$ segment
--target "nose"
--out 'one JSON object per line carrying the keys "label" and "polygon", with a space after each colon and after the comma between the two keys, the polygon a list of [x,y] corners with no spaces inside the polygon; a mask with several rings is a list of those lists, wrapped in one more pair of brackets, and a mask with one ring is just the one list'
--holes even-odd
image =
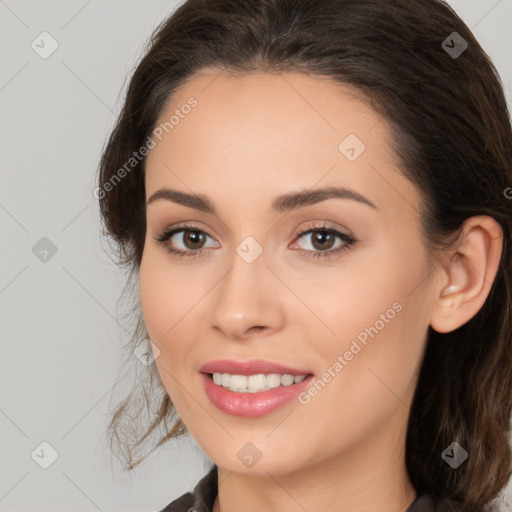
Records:
{"label": "nose", "polygon": [[249,264],[236,251],[230,260],[231,268],[223,276],[212,294],[211,325],[214,330],[221,331],[223,336],[235,340],[245,340],[257,334],[265,335],[282,328],[284,321],[283,300],[284,287],[267,266],[267,260],[265,251],[255,260]]}

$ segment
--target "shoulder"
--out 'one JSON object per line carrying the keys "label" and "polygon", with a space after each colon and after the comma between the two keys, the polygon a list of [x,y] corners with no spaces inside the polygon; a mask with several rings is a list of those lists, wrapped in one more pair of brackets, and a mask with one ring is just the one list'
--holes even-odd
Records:
{"label": "shoulder", "polygon": [[405,512],[434,512],[434,503],[432,497],[428,494],[424,494],[417,497]]}
{"label": "shoulder", "polygon": [[206,475],[197,483],[192,492],[188,492],[174,500],[159,512],[212,512],[213,504],[217,495],[217,467],[215,464]]}
{"label": "shoulder", "polygon": [[444,506],[435,503],[435,502],[431,494],[424,494],[417,497],[405,512],[446,512],[448,509]]}
{"label": "shoulder", "polygon": [[[188,492],[174,500],[159,512],[211,512],[218,491],[217,468],[215,464],[206,475],[197,483],[192,492]],[[414,500],[405,512],[434,512],[435,508],[433,498],[428,494],[423,494]]]}
{"label": "shoulder", "polygon": [[159,512],[188,512],[189,508],[193,508],[193,504],[194,498],[192,492],[188,492],[173,501],[164,508]]}

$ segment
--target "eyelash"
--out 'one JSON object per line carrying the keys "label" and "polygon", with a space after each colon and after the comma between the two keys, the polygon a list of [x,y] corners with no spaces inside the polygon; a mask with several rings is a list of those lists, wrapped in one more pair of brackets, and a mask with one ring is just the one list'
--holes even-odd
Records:
{"label": "eyelash", "polygon": [[[332,233],[343,240],[345,244],[334,250],[322,251],[314,251],[299,249],[296,251],[305,256],[317,258],[319,257],[323,258],[333,257],[351,248],[357,240],[353,237],[334,228],[324,225],[322,226],[310,226],[297,234],[297,238],[313,232],[325,232]],[[173,256],[187,258],[200,256],[206,249],[184,251],[175,249],[165,243],[175,234],[181,232],[195,232],[202,233],[209,236],[204,230],[199,229],[193,225],[189,224],[184,224],[166,231],[153,239],[163,245],[168,252]]]}

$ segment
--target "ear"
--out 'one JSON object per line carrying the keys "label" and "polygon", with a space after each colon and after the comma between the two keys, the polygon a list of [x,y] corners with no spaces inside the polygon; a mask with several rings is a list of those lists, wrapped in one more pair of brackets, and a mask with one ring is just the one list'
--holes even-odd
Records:
{"label": "ear", "polygon": [[440,285],[436,288],[430,321],[432,328],[440,333],[453,331],[467,322],[480,310],[487,298],[498,269],[502,253],[503,233],[501,226],[496,220],[488,216],[474,216],[465,221],[459,238],[452,249],[448,252],[441,269]]}

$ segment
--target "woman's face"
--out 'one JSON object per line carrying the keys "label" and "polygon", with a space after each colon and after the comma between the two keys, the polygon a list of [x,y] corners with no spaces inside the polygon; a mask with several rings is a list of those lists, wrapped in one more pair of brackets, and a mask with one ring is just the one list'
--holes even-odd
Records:
{"label": "woman's face", "polygon": [[[406,424],[424,349],[433,294],[429,256],[420,235],[420,195],[395,164],[386,121],[351,94],[354,89],[297,73],[248,75],[242,78],[215,71],[194,76],[175,96],[160,117],[156,134],[146,162],[146,200],[162,188],[207,198],[215,214],[162,197],[147,203],[147,233],[139,277],[141,306],[150,339],[160,350],[156,363],[163,384],[191,435],[218,466],[241,473],[282,474],[326,460],[377,460],[382,450],[401,449],[405,438]],[[301,383],[255,394],[221,390],[200,371],[206,363],[227,359],[239,361],[264,360],[296,369],[298,374],[314,374]],[[309,193],[330,187],[347,190],[337,196],[318,195],[306,201]],[[163,243],[156,240],[166,231],[185,225]],[[207,388],[221,400],[218,406],[210,399]],[[301,193],[298,199],[284,201],[277,198]],[[274,397],[282,398],[287,392],[289,399],[277,406]],[[186,252],[185,257],[169,253],[168,248]]]}

